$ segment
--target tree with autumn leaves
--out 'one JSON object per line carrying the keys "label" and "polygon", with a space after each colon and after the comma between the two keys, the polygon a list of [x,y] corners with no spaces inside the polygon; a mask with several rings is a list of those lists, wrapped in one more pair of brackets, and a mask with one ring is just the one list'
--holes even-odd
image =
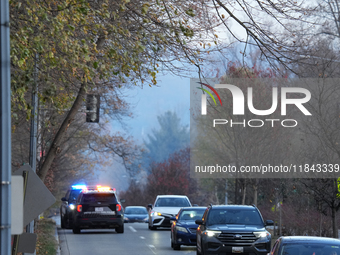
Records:
{"label": "tree with autumn leaves", "polygon": [[124,198],[126,202],[125,206],[130,205],[138,205],[145,206],[153,202],[156,196],[164,194],[169,195],[169,194],[178,195],[187,195],[191,201],[192,204],[206,205],[211,202],[211,196],[198,186],[198,182],[197,179],[191,178],[189,169],[190,161],[190,150],[187,146],[187,148],[179,150],[171,154],[168,158],[161,162],[153,162],[150,167],[151,171],[147,178],[147,183],[143,185],[133,182],[127,190],[120,193],[120,197]]}
{"label": "tree with autumn leaves", "polygon": [[[100,95],[102,112],[106,114],[104,119],[112,118],[119,121],[122,111],[126,109],[126,104],[121,94],[121,89],[136,85],[156,85],[156,75],[159,69],[168,70],[175,73],[183,71],[182,67],[189,63],[198,65],[202,59],[199,44],[204,45],[217,40],[212,29],[206,30],[207,26],[214,28],[213,21],[209,12],[198,16],[202,11],[195,2],[177,1],[171,3],[156,1],[94,1],[77,0],[61,1],[14,1],[10,1],[11,16],[12,109],[24,112],[29,119],[31,106],[29,99],[31,92],[35,88],[33,74],[37,72],[39,109],[47,108],[59,114],[58,123],[51,137],[52,139],[46,149],[44,157],[37,172],[41,179],[45,178],[54,160],[62,151],[65,137],[84,104],[85,96],[90,93]],[[128,155],[122,152],[113,144],[105,143],[103,147],[126,160]],[[13,129],[20,125],[18,112],[13,111]],[[107,134],[98,133],[113,141],[114,137]],[[97,133],[92,132],[97,141],[102,140]],[[122,136],[122,144],[129,144],[128,140]],[[180,60],[181,65],[176,64],[175,60]],[[210,31],[208,37],[205,31]],[[205,33],[204,38],[199,33]],[[103,150],[97,147],[98,152]],[[50,126],[51,122],[45,125]]]}

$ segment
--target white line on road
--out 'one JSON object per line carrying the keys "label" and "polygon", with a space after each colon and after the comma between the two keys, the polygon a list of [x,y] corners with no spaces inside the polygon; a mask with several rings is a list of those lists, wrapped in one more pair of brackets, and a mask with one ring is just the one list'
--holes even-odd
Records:
{"label": "white line on road", "polygon": [[129,227],[132,232],[136,232],[138,231],[131,226],[129,226]]}
{"label": "white line on road", "polygon": [[156,247],[154,245],[150,244],[149,243],[149,247],[153,254],[156,254]]}
{"label": "white line on road", "polygon": [[148,246],[153,253],[154,254],[156,254],[156,250],[155,252],[156,248],[154,245],[148,245]]}
{"label": "white line on road", "polygon": [[141,239],[145,239],[145,237],[144,236],[140,236]]}

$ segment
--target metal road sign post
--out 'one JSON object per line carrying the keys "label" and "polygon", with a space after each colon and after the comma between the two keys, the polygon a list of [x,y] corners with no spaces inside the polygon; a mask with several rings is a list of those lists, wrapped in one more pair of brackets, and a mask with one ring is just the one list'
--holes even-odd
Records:
{"label": "metal road sign post", "polygon": [[9,16],[9,1],[5,1],[1,0],[0,3],[0,255],[9,255],[11,250],[11,107],[10,103],[11,98],[10,91],[10,39]]}

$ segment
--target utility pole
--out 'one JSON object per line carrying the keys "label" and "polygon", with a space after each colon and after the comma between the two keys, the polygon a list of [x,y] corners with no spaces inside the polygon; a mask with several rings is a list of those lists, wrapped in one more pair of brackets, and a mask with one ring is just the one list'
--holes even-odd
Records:
{"label": "utility pole", "polygon": [[9,16],[9,1],[1,0],[0,3],[0,115],[0,191],[0,255],[7,255],[11,254],[11,104],[10,81],[10,39]]}
{"label": "utility pole", "polygon": [[[31,117],[30,138],[30,146],[29,163],[33,171],[36,173],[36,169],[37,147],[37,112],[38,98],[37,94],[38,90],[38,68],[37,64],[38,58],[38,54],[35,54],[34,66],[34,70],[33,74],[34,78],[34,83],[32,89],[32,100],[31,98],[32,104]],[[27,225],[26,230],[27,233],[34,233],[34,220]],[[34,254],[35,255],[37,253],[35,252],[33,253],[24,253],[24,255]]]}

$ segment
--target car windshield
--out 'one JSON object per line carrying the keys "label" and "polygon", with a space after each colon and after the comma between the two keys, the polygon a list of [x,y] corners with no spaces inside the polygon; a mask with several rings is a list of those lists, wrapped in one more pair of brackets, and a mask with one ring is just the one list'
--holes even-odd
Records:
{"label": "car windshield", "polygon": [[133,207],[126,207],[125,210],[125,214],[148,214],[147,210],[145,209],[147,208]]}
{"label": "car windshield", "polygon": [[170,198],[159,198],[156,203],[155,206],[158,207],[189,207],[191,206],[187,199],[183,198],[177,198],[174,197]]}
{"label": "car windshield", "polygon": [[205,211],[205,209],[201,209],[203,210],[185,210],[181,211],[180,216],[179,214],[178,220],[185,221],[194,221],[198,219],[202,219],[202,217]]}
{"label": "car windshield", "polygon": [[324,244],[298,244],[294,243],[296,244],[285,244],[283,245],[281,250],[278,255],[303,255],[307,254],[314,255],[340,255],[340,246],[336,245]]}
{"label": "car windshield", "polygon": [[228,209],[214,209],[209,213],[208,220],[208,224],[210,225],[221,224],[231,224],[260,225],[264,225],[262,219],[259,214],[257,210],[250,210]]}
{"label": "car windshield", "polygon": [[105,203],[114,204],[116,203],[116,199],[114,195],[114,194],[97,193],[95,194],[84,194],[82,199],[82,203],[90,203],[101,202]]}
{"label": "car windshield", "polygon": [[78,196],[82,190],[72,190],[70,191],[69,202],[71,202],[77,199]]}

